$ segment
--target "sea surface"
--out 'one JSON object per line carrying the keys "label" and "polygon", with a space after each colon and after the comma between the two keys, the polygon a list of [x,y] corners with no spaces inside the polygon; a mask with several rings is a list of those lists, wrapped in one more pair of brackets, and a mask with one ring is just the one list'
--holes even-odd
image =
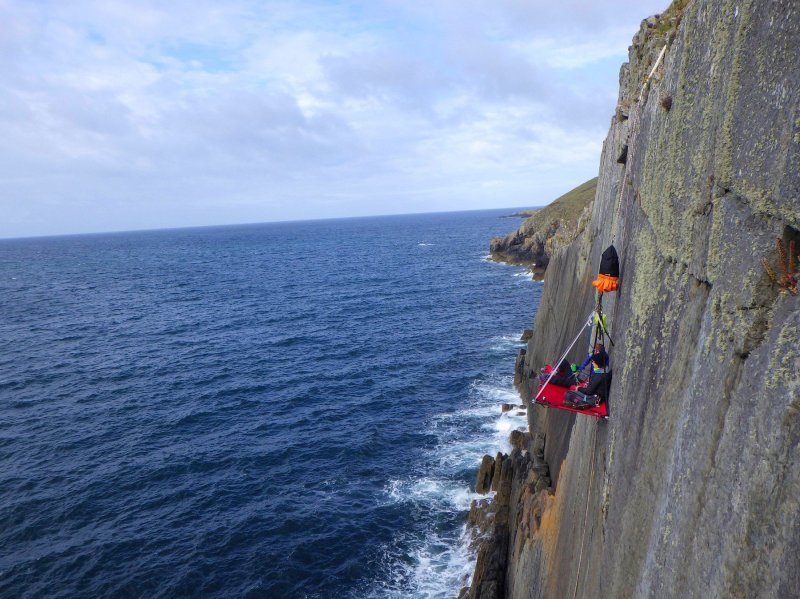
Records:
{"label": "sea surface", "polygon": [[500,412],[501,402],[519,402],[511,383],[521,329],[529,327],[541,290],[524,269],[488,261],[488,241],[519,226],[506,210],[222,227],[0,241],[0,597],[294,597],[315,598],[454,597],[469,578],[475,560],[468,550],[465,520],[481,455],[507,449],[508,432],[525,426],[525,416]]}

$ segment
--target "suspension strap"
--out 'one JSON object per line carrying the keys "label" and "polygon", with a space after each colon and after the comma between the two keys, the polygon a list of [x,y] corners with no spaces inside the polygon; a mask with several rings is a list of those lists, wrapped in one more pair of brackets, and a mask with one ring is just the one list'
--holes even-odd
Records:
{"label": "suspension strap", "polygon": [[598,292],[598,299],[596,309],[597,319],[595,337],[592,347],[597,343],[597,338],[598,334],[601,335],[601,342],[605,343],[605,337],[607,337],[613,347],[615,345],[608,329],[602,309],[602,298],[603,292]]}
{"label": "suspension strap", "polygon": [[[595,348],[599,337],[601,342],[604,344],[606,336],[614,347],[614,344],[613,340],[608,332],[604,319],[604,315],[602,311],[602,293],[599,293],[596,311],[596,317],[597,321],[595,329],[595,333],[594,342],[592,347]],[[603,383],[605,394],[605,401],[608,402],[608,377],[606,376]],[[605,375],[608,375],[610,361],[607,357],[603,370]]]}

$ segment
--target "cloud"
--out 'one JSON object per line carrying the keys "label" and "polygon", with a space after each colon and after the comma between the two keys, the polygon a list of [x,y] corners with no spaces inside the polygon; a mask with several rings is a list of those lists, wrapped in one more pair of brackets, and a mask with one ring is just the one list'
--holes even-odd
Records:
{"label": "cloud", "polygon": [[533,204],[544,201],[593,175],[616,95],[617,73],[639,20],[655,10],[644,2],[564,3],[512,0],[328,2],[264,0],[198,1],[104,0],[76,2],[0,0],[0,73],[5,85],[0,101],[0,204],[7,215],[0,236],[252,221]]}

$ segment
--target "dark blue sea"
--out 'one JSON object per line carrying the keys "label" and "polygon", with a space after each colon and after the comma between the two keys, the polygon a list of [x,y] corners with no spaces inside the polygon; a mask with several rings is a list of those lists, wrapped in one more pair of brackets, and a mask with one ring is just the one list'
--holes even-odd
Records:
{"label": "dark blue sea", "polygon": [[0,597],[454,597],[470,576],[475,557],[468,551],[465,520],[481,455],[507,449],[508,431],[525,426],[525,416],[500,412],[500,403],[519,401],[511,386],[520,331],[530,325],[541,289],[523,269],[487,261],[489,238],[514,230],[520,221],[502,217],[510,211],[486,211],[0,241]]}

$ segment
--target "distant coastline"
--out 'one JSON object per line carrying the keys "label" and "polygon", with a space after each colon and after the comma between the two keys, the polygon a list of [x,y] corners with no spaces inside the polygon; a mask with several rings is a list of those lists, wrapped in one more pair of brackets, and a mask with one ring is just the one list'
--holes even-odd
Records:
{"label": "distant coastline", "polygon": [[505,218],[528,218],[534,215],[538,211],[543,209],[545,207],[538,207],[513,213],[504,217]]}
{"label": "distant coastline", "polygon": [[525,218],[524,222],[514,231],[505,236],[492,239],[490,243],[490,255],[493,261],[529,267],[535,280],[541,280],[553,253],[559,248],[571,243],[580,233],[589,221],[591,212],[591,207],[597,188],[597,177],[578,186],[551,202],[548,206],[519,211],[509,215],[509,218]]}

